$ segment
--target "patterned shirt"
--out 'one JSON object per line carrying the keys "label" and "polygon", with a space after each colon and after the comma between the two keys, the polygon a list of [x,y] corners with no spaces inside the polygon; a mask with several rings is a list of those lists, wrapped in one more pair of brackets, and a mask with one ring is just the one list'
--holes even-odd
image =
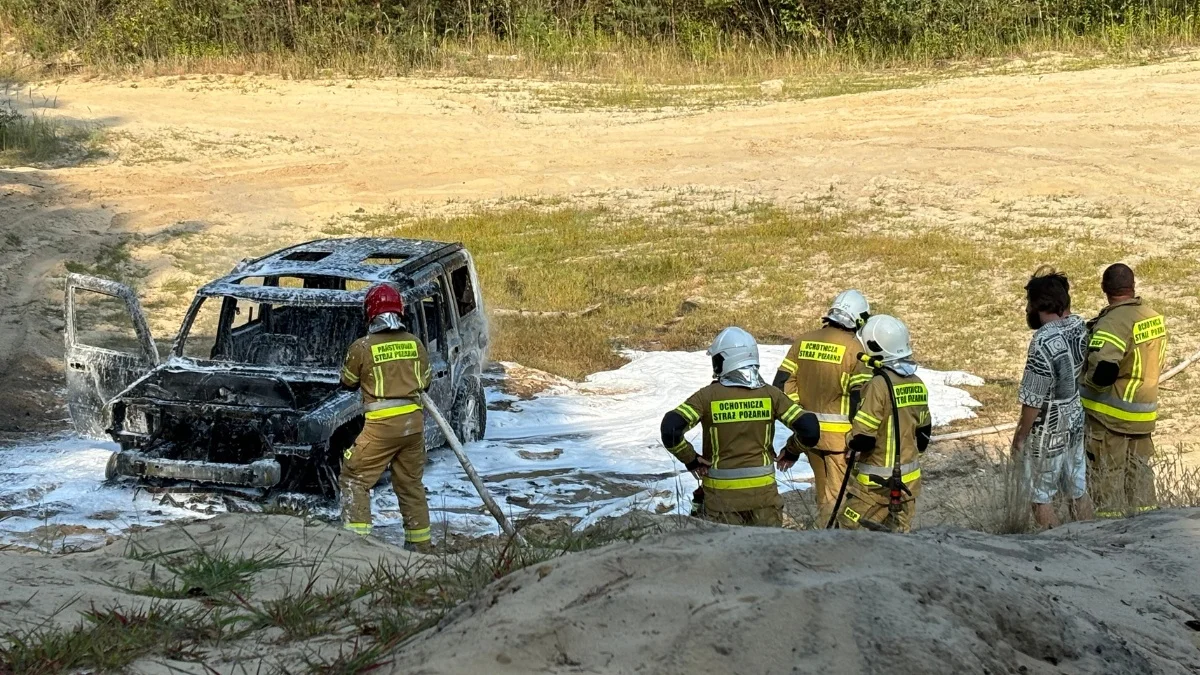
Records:
{"label": "patterned shirt", "polygon": [[1024,405],[1042,410],[1034,424],[1030,439],[1030,447],[1045,454],[1055,454],[1066,448],[1072,437],[1082,433],[1084,414],[1079,395],[1079,379],[1086,363],[1088,331],[1081,317],[1073,315],[1060,320],[1048,323],[1037,330],[1030,341],[1026,365],[1019,392],[1019,401]]}

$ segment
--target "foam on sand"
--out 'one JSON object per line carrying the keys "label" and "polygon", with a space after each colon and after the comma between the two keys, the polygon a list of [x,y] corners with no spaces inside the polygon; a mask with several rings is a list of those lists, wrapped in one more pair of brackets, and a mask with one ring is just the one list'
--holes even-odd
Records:
{"label": "foam on sand", "polygon": [[[470,456],[503,507],[514,516],[575,517],[582,528],[600,518],[637,507],[661,513],[683,511],[697,483],[661,446],[658,429],[662,415],[712,379],[709,358],[702,352],[630,352],[624,353],[630,362],[618,369],[592,375],[581,383],[561,381],[527,401],[490,389],[487,439],[467,446]],[[0,521],[0,542],[55,548],[97,545],[109,536],[137,527],[148,527],[186,518],[207,517],[226,511],[231,504],[255,508],[236,493],[153,494],[127,480],[111,486],[103,482],[104,466],[115,445],[66,436],[37,444],[0,449],[0,512],[9,517]],[[425,478],[434,523],[468,535],[497,532],[451,451],[432,451]],[[958,386],[980,386],[983,381],[964,373],[921,370],[920,374],[929,386],[935,425],[973,416],[977,402]],[[389,487],[374,489],[376,523],[384,535],[401,524],[395,496]],[[812,473],[803,461],[779,477],[782,490],[807,488]],[[770,380],[786,352],[785,346],[763,346],[764,376]],[[331,518],[337,517],[336,504],[310,501],[312,509]],[[781,447],[788,433],[780,426],[776,443]],[[689,436],[699,446],[697,428]]]}

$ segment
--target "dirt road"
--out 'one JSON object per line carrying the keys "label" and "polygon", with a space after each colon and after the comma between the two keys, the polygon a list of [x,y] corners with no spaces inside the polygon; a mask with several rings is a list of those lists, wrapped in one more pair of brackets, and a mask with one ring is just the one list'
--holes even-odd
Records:
{"label": "dirt road", "polygon": [[[699,188],[728,191],[784,203],[832,193],[849,204],[901,206],[925,215],[933,227],[964,227],[999,220],[1011,222],[1016,237],[1029,223],[1044,223],[1047,205],[1072,212],[1119,211],[1138,222],[1127,231],[1148,252],[1169,252],[1185,241],[1200,241],[1200,63],[1171,63],[1141,67],[950,80],[914,89],[693,112],[566,111],[540,108],[521,85],[505,82],[402,80],[292,82],[260,77],[166,78],[133,82],[67,81],[39,85],[31,101],[46,101],[48,113],[105,127],[112,158],[84,166],[46,170],[0,170],[0,226],[8,237],[0,263],[0,389],[40,392],[58,385],[52,362],[59,349],[56,287],[64,259],[87,260],[102,245],[125,233],[148,235],[180,227],[234,237],[245,231],[271,229],[281,238],[300,240],[336,215],[394,205],[407,209],[443,209],[449,200],[470,201],[529,195],[568,195],[593,191]],[[47,401],[4,396],[0,424],[11,431],[46,418]],[[1125,227],[1117,222],[1099,219],[1093,227]]]}

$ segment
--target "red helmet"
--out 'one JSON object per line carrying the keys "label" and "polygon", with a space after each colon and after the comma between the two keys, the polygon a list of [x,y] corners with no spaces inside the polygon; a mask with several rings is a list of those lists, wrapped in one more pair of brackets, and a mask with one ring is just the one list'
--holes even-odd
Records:
{"label": "red helmet", "polygon": [[364,302],[364,309],[369,322],[381,314],[390,313],[395,313],[402,316],[404,312],[404,304],[401,294],[391,283],[381,283],[373,286],[368,290]]}

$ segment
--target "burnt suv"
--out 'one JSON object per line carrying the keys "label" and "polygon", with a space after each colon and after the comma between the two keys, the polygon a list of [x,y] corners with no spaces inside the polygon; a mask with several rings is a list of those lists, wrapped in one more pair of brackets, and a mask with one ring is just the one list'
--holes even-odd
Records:
{"label": "burnt suv", "polygon": [[[362,304],[367,289],[376,282],[395,282],[406,300],[406,324],[428,346],[433,374],[429,394],[465,443],[482,438],[486,425],[486,406],[480,376],[489,338],[476,272],[470,255],[460,244],[387,238],[350,238],[313,241],[240,263],[229,275],[200,287],[163,361],[135,293],[115,281],[69,274],[66,293],[66,373],[69,411],[76,429],[84,435],[115,440],[121,447],[108,462],[106,478],[127,477],[334,493],[340,458],[364,426],[360,393],[340,388],[339,375],[348,345],[366,333]],[[441,432],[426,415],[426,440],[431,449],[446,442]]]}

